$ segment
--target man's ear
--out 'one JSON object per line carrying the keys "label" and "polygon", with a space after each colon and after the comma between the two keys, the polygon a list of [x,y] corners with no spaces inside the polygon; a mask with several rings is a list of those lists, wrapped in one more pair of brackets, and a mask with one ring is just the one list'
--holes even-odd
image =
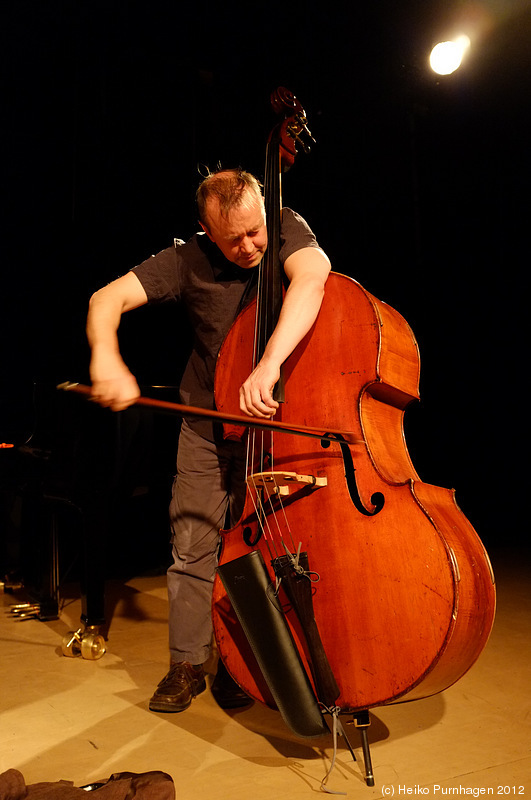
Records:
{"label": "man's ear", "polygon": [[205,224],[203,222],[199,221],[201,226],[203,230],[211,241],[215,241],[214,240],[209,230]]}

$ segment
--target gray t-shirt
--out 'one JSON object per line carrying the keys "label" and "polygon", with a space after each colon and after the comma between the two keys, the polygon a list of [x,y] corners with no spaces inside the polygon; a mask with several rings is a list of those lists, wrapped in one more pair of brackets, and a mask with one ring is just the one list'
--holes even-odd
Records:
{"label": "gray t-shirt", "polygon": [[[184,404],[203,408],[214,409],[214,375],[219,349],[238,313],[255,295],[254,280],[256,269],[243,269],[227,260],[216,245],[203,233],[196,233],[188,242],[168,248],[138,265],[133,270],[146,292],[150,304],[170,301],[184,304],[193,330],[193,346],[180,386],[181,399]],[[282,266],[291,254],[305,247],[318,247],[315,236],[303,218],[290,209],[284,207],[282,217],[280,259]],[[213,426],[208,420],[197,418],[189,421],[192,427],[205,438],[213,439]]]}

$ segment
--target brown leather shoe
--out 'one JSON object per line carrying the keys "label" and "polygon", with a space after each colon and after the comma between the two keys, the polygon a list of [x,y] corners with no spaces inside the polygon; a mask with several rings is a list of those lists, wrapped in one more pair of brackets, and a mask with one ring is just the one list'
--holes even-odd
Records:
{"label": "brown leather shoe", "polygon": [[172,662],[169,671],[159,684],[149,703],[150,710],[161,712],[180,712],[189,707],[193,698],[204,691],[206,687],[205,673],[202,665],[193,665],[187,662]]}
{"label": "brown leather shoe", "polygon": [[211,691],[217,703],[222,709],[226,710],[242,708],[253,703],[252,698],[248,696],[232,678],[220,659],[218,663],[217,673],[211,685]]}

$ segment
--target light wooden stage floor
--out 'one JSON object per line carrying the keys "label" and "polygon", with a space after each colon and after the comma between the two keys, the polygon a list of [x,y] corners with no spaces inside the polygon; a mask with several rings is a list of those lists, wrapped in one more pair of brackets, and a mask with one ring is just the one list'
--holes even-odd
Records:
{"label": "light wooden stage floor", "polygon": [[[2,592],[0,683],[0,773],[12,767],[21,771],[27,784],[65,779],[79,786],[119,771],[163,770],[174,778],[177,800],[261,800],[310,798],[318,793],[333,754],[332,737],[309,741],[297,739],[286,727],[278,713],[256,704],[246,710],[223,712],[207,690],[182,714],[161,715],[148,711],[148,698],[168,667],[165,576],[142,576],[125,582],[111,581],[108,587],[108,652],[97,661],[63,657],[60,644],[67,631],[79,628],[80,601],[73,586],[64,591],[59,621],[15,620],[9,610],[18,597]],[[374,709],[369,734],[376,786],[366,787],[363,776],[363,760],[357,731],[347,726],[357,756],[354,762],[341,739],[336,763],[327,788],[357,798],[404,797],[423,794],[434,798],[468,793],[531,797],[531,607],[529,563],[516,552],[492,556],[498,585],[498,611],[492,636],[480,659],[463,679],[441,695],[406,704]]]}

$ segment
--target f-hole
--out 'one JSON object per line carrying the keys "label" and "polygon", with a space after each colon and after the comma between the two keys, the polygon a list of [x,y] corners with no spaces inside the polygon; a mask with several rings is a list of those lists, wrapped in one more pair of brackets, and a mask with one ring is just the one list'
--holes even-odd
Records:
{"label": "f-hole", "polygon": [[248,547],[253,548],[257,545],[261,538],[263,534],[263,530],[261,525],[257,523],[256,531],[253,537],[253,528],[250,526],[245,526],[242,532],[242,536],[245,543]]}
{"label": "f-hole", "polygon": [[[376,492],[371,495],[370,499],[373,509],[368,509],[363,503],[357,486],[355,470],[351,453],[347,443],[339,438],[337,440],[340,446],[344,464],[346,481],[350,497],[353,504],[358,511],[365,516],[374,516],[380,512],[383,508],[385,503],[385,496],[380,492]],[[321,441],[321,445],[324,449],[330,446],[330,439],[324,437]]]}

